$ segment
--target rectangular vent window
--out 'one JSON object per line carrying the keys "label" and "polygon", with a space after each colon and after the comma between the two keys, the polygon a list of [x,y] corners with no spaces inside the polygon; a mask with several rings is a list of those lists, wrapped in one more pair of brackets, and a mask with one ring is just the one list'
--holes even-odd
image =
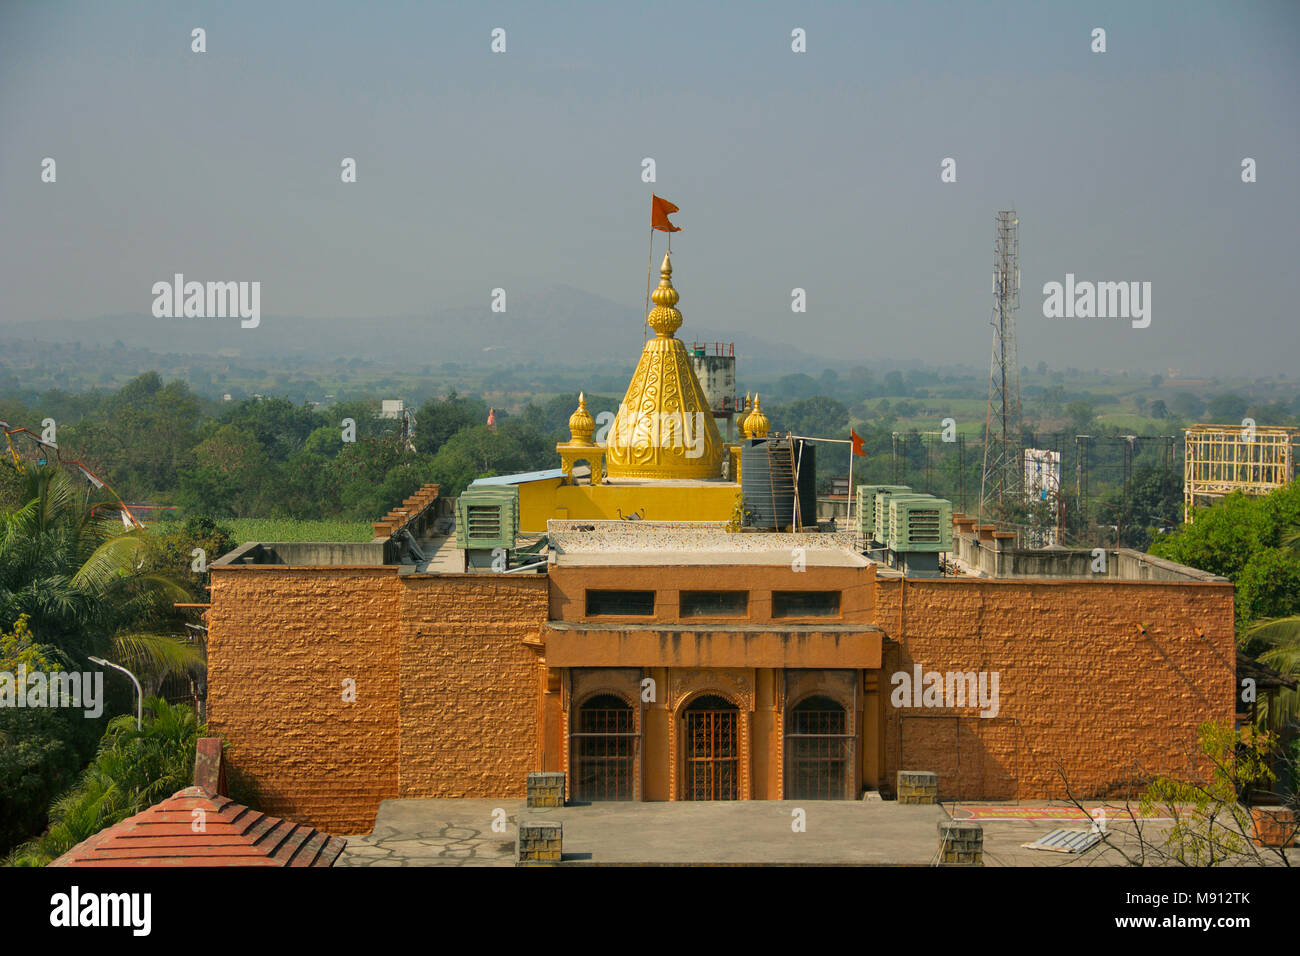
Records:
{"label": "rectangular vent window", "polygon": [[654,615],[655,591],[647,591],[587,590],[586,595],[586,615],[591,616],[614,615],[639,615],[643,616]]}
{"label": "rectangular vent window", "polygon": [[796,617],[826,617],[839,615],[841,591],[794,591],[790,592],[772,592],[772,614],[773,618]]}
{"label": "rectangular vent window", "polygon": [[682,591],[680,598],[680,613],[682,617],[713,616],[743,616],[747,614],[748,606],[748,591]]}

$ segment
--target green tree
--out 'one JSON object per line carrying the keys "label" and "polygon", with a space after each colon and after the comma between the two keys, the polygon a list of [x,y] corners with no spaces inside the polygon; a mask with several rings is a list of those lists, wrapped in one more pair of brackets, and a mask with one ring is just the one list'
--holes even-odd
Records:
{"label": "green tree", "polygon": [[1181,418],[1189,419],[1199,417],[1205,409],[1205,402],[1193,394],[1186,392],[1181,392],[1173,397],[1171,407],[1174,413]]}
{"label": "green tree", "polygon": [[242,433],[250,435],[270,461],[284,461],[295,452],[302,449],[307,438],[314,430],[322,425],[322,416],[310,406],[297,406],[287,399],[278,397],[265,397],[258,399],[247,399],[226,410],[219,420],[222,424],[233,426]]}
{"label": "green tree", "polygon": [[193,453],[193,465],[180,473],[178,500],[191,512],[217,517],[247,517],[256,515],[261,481],[269,472],[267,458],[253,434],[235,425],[228,424],[219,427],[214,433],[196,446]]}
{"label": "green tree", "polygon": [[195,440],[196,429],[201,418],[199,401],[185,382],[177,380],[164,385],[156,372],[149,372],[139,376],[100,402],[81,422],[60,427],[59,438],[67,457],[83,460],[127,499],[146,499],[164,495],[176,486],[177,474]]}
{"label": "green tree", "polygon": [[841,437],[849,427],[849,414],[843,403],[825,396],[816,396],[811,398],[797,400],[786,406],[780,406],[770,411],[769,418],[775,428],[799,435],[814,437]]}
{"label": "green tree", "polygon": [[1208,404],[1208,413],[1210,418],[1216,422],[1234,423],[1240,420],[1245,414],[1247,406],[1246,400],[1235,394],[1225,394],[1212,397]]}
{"label": "green tree", "polygon": [[[103,721],[86,720],[83,712],[62,708],[0,707],[0,855],[8,851],[17,841],[43,828],[49,803],[73,782]],[[27,615],[20,615],[8,632],[0,633],[0,672],[17,675],[24,666],[28,673],[63,669],[66,661],[56,648],[38,645],[29,627]]]}
{"label": "green tree", "polygon": [[[145,686],[157,686],[165,676],[202,666],[201,651],[165,633],[180,619],[172,603],[192,599],[171,574],[150,566],[150,533],[137,529],[125,530],[115,505],[91,494],[89,486],[54,466],[29,466],[23,475],[25,504],[0,514],[0,629],[30,628],[31,640],[41,643],[43,657],[70,669],[83,670],[90,655],[108,657],[137,673]],[[81,766],[99,731],[97,721],[79,717],[75,722],[61,715],[17,727],[15,750],[0,758],[0,776],[17,774],[16,792],[31,802],[66,774],[69,759]],[[29,822],[46,807],[44,801],[16,807],[15,818]],[[116,693],[109,701],[122,710],[122,697]]]}
{"label": "green tree", "polygon": [[1077,400],[1066,404],[1064,411],[1076,433],[1086,433],[1094,420],[1095,412],[1093,403],[1083,400]]}
{"label": "green tree", "polygon": [[138,730],[135,715],[123,715],[112,720],[101,742],[97,757],[84,772],[77,786],[55,801],[50,812],[50,827],[43,835],[11,852],[5,863],[15,866],[44,866],[101,830],[143,810],[191,784],[197,739],[207,733],[192,709],[184,705],[173,707],[155,696],[146,702],[147,721]]}
{"label": "green tree", "polygon": [[463,430],[486,423],[489,408],[481,399],[460,396],[453,390],[445,398],[432,400],[421,406],[416,415],[416,447],[420,452],[430,455],[437,453],[448,440]]}
{"label": "green tree", "polygon": [[1154,779],[1139,801],[1143,816],[1165,815],[1175,821],[1161,840],[1143,844],[1154,853],[1156,863],[1202,866],[1257,864],[1272,856],[1286,864],[1285,853],[1255,848],[1251,839],[1254,827],[1249,808],[1243,805],[1240,798],[1249,790],[1266,786],[1276,778],[1270,767],[1277,741],[1270,733],[1250,732],[1240,735],[1228,724],[1207,723],[1198,728],[1203,762],[1210,765],[1208,779],[1185,779],[1166,774]]}

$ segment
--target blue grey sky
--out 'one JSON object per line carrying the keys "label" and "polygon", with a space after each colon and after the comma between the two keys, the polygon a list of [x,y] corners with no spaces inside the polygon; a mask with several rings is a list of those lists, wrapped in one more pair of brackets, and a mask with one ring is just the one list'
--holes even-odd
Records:
{"label": "blue grey sky", "polygon": [[[7,2],[0,9],[0,323],[150,312],[152,284],[180,272],[195,280],[261,280],[263,314],[326,317],[422,314],[480,303],[487,323],[492,288],[521,297],[561,282],[640,310],[644,293],[650,191],[679,204],[673,256],[686,324],[779,340],[847,359],[988,363],[994,213],[1014,203],[1021,217],[1021,363],[1254,375],[1294,373],[1300,342],[1295,304],[1300,11],[1297,3],[1035,3],[124,3]],[[1044,319],[1042,286],[1069,273],[1081,280],[1152,282],[1152,325],[1140,330],[1121,319]],[[357,159],[358,183],[340,183],[341,158]],[[791,314],[792,288],[807,289],[808,313]],[[207,53],[190,52],[192,28],[207,30]],[[40,182],[42,158],[57,160],[57,183]],[[1258,182],[1241,182],[1242,157],[1256,159]],[[491,30],[506,29],[507,53],[491,53]],[[641,182],[642,158],[656,159],[657,183]],[[956,159],[957,182],[939,181],[943,158]],[[1093,27],[1106,29],[1106,53],[1091,52]],[[806,30],[807,53],[791,52],[793,28]],[[427,356],[436,355],[437,322],[431,318]]]}

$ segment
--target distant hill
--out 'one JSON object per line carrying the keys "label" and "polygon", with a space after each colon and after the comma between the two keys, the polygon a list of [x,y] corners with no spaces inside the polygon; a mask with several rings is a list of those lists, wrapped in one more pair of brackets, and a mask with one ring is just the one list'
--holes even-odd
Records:
{"label": "distant hill", "polygon": [[[0,324],[0,340],[29,339],[54,343],[79,342],[84,346],[110,346],[117,342],[159,353],[260,358],[291,357],[332,360],[340,357],[417,364],[452,361],[468,365],[513,365],[521,362],[552,366],[595,366],[633,362],[641,347],[643,321],[633,309],[569,286],[557,285],[536,294],[509,298],[506,313],[493,313],[485,308],[452,308],[422,316],[317,319],[264,314],[257,329],[241,329],[238,319],[160,319],[147,315],[116,315],[85,319],[28,321]],[[738,362],[747,373],[819,369],[836,360],[804,352],[745,333],[736,343]],[[732,341],[736,336],[687,323],[684,341]]]}

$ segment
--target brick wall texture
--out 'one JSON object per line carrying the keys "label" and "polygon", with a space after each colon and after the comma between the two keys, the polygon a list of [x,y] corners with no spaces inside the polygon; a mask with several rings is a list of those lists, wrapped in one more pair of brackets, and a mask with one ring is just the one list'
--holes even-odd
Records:
{"label": "brick wall texture", "polygon": [[[892,781],[898,769],[938,772],[941,799],[1059,799],[1074,795],[1104,796],[1128,794],[1136,781],[1159,772],[1186,773],[1197,760],[1197,727],[1204,721],[1232,721],[1234,712],[1235,662],[1232,585],[1131,582],[923,580],[878,579],[878,625],[899,643],[888,652],[880,685],[886,713],[885,779]],[[892,675],[920,663],[926,671],[999,671],[1000,709],[996,718],[980,718],[978,709],[894,708]]]}
{"label": "brick wall texture", "polygon": [[538,769],[538,722],[541,676],[538,653],[523,644],[525,640],[538,640],[547,615],[547,582],[544,576],[459,575],[433,578],[410,578],[403,591],[401,684],[403,691],[400,709],[401,795],[409,797],[525,797],[527,773]]}
{"label": "brick wall texture", "polygon": [[[227,739],[232,768],[257,782],[262,810],[340,834],[370,832],[380,801],[398,797],[524,797],[528,771],[541,770],[541,702],[546,680],[537,645],[554,599],[547,576],[399,575],[396,568],[214,567],[210,618],[208,715],[212,730]],[[1143,582],[936,580],[875,578],[874,623],[890,637],[878,683],[883,709],[883,739],[865,743],[880,748],[886,787],[900,770],[937,772],[941,799],[1040,799],[1082,796],[1121,796],[1154,772],[1186,772],[1196,757],[1196,729],[1205,720],[1232,720],[1235,691],[1232,586]],[[994,719],[979,718],[977,709],[894,708],[891,675],[919,664],[927,671],[999,671],[1000,712]],[[355,703],[343,700],[345,678],[355,680]]]}
{"label": "brick wall texture", "polygon": [[[380,801],[403,796],[523,796],[527,771],[536,769],[538,656],[523,640],[536,640],[546,616],[547,594],[545,578],[465,576],[399,578],[395,568],[289,568],[266,566],[214,572],[209,644],[209,725],[230,743],[230,765],[256,781],[262,810],[340,834],[370,832]],[[344,701],[344,678],[355,680],[355,702]]]}

